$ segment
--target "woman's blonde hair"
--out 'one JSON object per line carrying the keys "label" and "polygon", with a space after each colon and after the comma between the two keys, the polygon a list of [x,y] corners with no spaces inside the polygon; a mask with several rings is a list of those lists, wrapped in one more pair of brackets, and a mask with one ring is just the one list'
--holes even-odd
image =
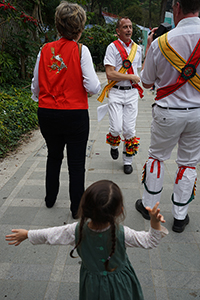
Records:
{"label": "woman's blonde hair", "polygon": [[73,3],[69,3],[66,1],[62,1],[58,7],[56,8],[55,19],[55,24],[58,31],[60,35],[70,40],[75,40],[78,36],[84,29],[85,24],[86,20],[86,14],[83,8],[77,4]]}

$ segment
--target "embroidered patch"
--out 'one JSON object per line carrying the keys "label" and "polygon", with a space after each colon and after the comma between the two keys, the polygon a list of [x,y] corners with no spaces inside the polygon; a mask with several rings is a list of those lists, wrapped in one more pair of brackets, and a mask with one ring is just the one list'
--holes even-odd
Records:
{"label": "embroidered patch", "polygon": [[125,69],[129,69],[131,66],[131,61],[127,59],[125,59],[122,64]]}
{"label": "embroidered patch", "polygon": [[64,62],[60,54],[56,55],[55,54],[55,50],[52,46],[51,50],[52,54],[53,54],[51,58],[52,62],[53,60],[52,65],[48,66],[50,67],[50,71],[55,70],[57,70],[56,74],[57,74],[64,68],[68,69],[67,68],[67,67]]}
{"label": "embroidered patch", "polygon": [[183,67],[185,68],[182,68],[181,76],[186,80],[188,80],[193,77],[194,77],[196,73],[196,69],[194,65],[192,64],[187,64]]}

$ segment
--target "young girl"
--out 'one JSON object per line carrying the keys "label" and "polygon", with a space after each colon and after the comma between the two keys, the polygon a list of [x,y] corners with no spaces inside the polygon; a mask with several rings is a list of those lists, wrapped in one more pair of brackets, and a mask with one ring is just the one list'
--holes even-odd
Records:
{"label": "young girl", "polygon": [[84,193],[80,202],[79,211],[80,222],[77,222],[63,226],[37,230],[12,229],[13,234],[7,235],[6,238],[10,245],[18,245],[23,241],[28,238],[32,244],[71,245],[74,247],[70,254],[73,258],[73,251],[76,249],[82,260],[80,272],[80,294],[79,299],[84,300],[120,300],[124,299],[129,300],[133,299],[144,300],[140,284],[126,253],[126,247],[154,248],[158,245],[162,237],[168,233],[166,228],[162,227],[160,222],[165,222],[157,203],[153,209],[147,208],[151,217],[151,226],[148,232],[142,231],[138,232],[126,226],[118,225],[117,221],[124,218],[124,210],[122,193],[119,187],[111,181],[106,180],[102,180],[92,184]]}

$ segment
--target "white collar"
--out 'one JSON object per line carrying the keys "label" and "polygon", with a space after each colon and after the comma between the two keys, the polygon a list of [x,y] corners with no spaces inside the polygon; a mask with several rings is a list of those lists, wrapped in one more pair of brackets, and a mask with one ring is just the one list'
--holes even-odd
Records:
{"label": "white collar", "polygon": [[189,18],[185,18],[181,20],[180,20],[176,27],[182,27],[190,25],[200,25],[200,18],[198,17],[187,17]]}

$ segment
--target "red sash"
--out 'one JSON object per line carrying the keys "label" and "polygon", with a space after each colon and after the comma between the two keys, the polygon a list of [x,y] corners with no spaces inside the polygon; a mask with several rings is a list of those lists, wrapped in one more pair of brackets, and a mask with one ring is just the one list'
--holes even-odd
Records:
{"label": "red sash", "polygon": [[159,100],[171,94],[177,90],[182,86],[190,79],[195,76],[196,72],[196,69],[200,62],[200,38],[194,49],[188,60],[185,65],[182,69],[180,74],[175,84],[174,84],[160,88],[157,91],[157,95],[155,99],[155,100]]}
{"label": "red sash", "polygon": [[[128,55],[126,50],[119,40],[117,40],[113,42],[118,50],[122,59],[123,65],[124,66],[128,65],[127,66],[127,73],[130,74],[134,74],[134,70],[133,69],[132,64],[128,59],[127,61]],[[132,86],[138,90],[140,98],[142,98],[144,96],[143,93],[143,89],[137,84],[132,84],[134,83],[130,80]]]}

